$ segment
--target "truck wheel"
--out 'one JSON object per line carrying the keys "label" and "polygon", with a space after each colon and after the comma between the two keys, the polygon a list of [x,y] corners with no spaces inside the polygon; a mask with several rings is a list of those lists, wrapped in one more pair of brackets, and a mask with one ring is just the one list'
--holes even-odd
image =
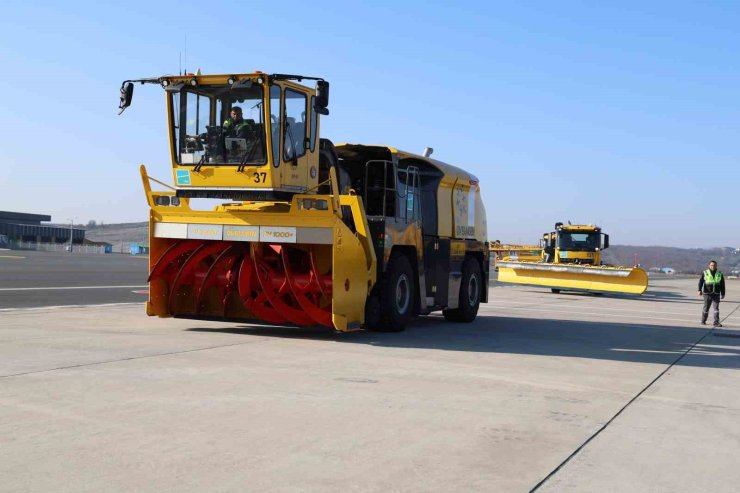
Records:
{"label": "truck wheel", "polygon": [[381,297],[381,322],[377,330],[388,332],[403,331],[411,316],[414,304],[415,288],[413,270],[407,257],[401,253],[396,253],[391,256],[388,264]]}
{"label": "truck wheel", "polygon": [[364,328],[371,330],[377,330],[378,327],[381,321],[381,314],[380,301],[377,295],[372,295],[367,297],[365,308],[365,315]]}
{"label": "truck wheel", "polygon": [[551,292],[555,294],[558,294],[562,291],[559,289],[552,288],[551,291]]}
{"label": "truck wheel", "polygon": [[454,309],[444,310],[443,315],[449,321],[470,323],[476,318],[480,303],[482,288],[483,290],[481,271],[478,261],[471,257],[467,257],[463,264],[462,275],[459,296],[458,308]]}

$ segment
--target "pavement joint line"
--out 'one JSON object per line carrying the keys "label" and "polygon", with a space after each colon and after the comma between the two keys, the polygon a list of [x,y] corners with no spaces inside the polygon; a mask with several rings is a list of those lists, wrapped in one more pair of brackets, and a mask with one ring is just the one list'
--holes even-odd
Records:
{"label": "pavement joint line", "polygon": [[726,320],[732,315],[740,308],[740,304],[733,309],[733,310],[724,317],[722,318],[720,322],[724,322]]}
{"label": "pavement joint line", "polygon": [[[152,358],[196,352],[250,344],[255,343],[255,340],[249,340],[251,341],[198,348],[176,351],[139,356],[135,356],[117,359],[72,365],[40,370],[31,371],[5,375],[0,375],[0,379],[30,375],[35,374],[51,372],[61,370],[81,368],[120,362]],[[270,340],[267,337],[262,340]]]}
{"label": "pavement joint line", "polygon": [[31,291],[54,290],[72,290],[95,289],[119,289],[142,288],[147,288],[149,285],[112,285],[110,286],[77,286],[55,287],[35,287],[13,288],[0,288],[0,291],[4,292],[17,291]]}
{"label": "pavement joint line", "polygon": [[[713,331],[713,336],[716,337],[740,337],[740,334],[722,333],[715,333],[714,330],[720,327],[715,327],[711,330]],[[740,309],[740,304],[738,304],[738,305],[720,320],[720,323],[724,322],[731,316]]]}
{"label": "pavement joint line", "polygon": [[[577,455],[594,439],[602,432],[633,403],[688,354],[708,336],[713,333],[714,328],[708,330],[684,352],[633,397],[615,414],[595,432],[590,436],[567,457],[554,469],[531,489],[529,493],[533,493],[536,491],[555,475]],[[739,308],[737,306],[733,312]]]}

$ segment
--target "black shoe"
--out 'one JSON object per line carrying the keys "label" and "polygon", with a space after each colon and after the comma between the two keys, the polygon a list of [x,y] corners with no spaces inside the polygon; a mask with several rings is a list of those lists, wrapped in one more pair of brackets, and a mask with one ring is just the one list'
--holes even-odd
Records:
{"label": "black shoe", "polygon": [[706,325],[706,321],[702,321],[701,324],[702,325]]}
{"label": "black shoe", "polygon": [[718,324],[714,324],[713,327],[722,327],[724,326],[720,323],[716,323]]}

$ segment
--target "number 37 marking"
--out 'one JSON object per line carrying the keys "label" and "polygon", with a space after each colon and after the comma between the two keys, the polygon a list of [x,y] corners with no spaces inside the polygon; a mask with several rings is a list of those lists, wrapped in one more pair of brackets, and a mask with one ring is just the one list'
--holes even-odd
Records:
{"label": "number 37 marking", "polygon": [[254,175],[254,182],[257,183],[264,183],[266,180],[266,172],[255,172]]}

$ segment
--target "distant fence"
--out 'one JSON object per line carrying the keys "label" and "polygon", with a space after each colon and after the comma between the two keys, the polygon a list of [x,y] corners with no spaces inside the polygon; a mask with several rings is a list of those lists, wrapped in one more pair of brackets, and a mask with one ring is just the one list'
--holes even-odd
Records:
{"label": "distant fence", "polygon": [[[6,247],[15,250],[30,250],[60,252],[69,252],[70,247],[69,243],[40,243],[11,240]],[[106,247],[102,245],[88,245],[72,244],[72,253],[105,254]],[[132,242],[119,242],[108,248],[108,253],[121,253],[130,254]]]}
{"label": "distant fence", "polygon": [[[18,250],[32,250],[58,252],[69,252],[70,247],[69,243],[42,243],[18,241],[11,240],[9,245],[11,249]],[[105,246],[93,245],[87,245],[73,244],[71,251],[75,253],[105,254]]]}

